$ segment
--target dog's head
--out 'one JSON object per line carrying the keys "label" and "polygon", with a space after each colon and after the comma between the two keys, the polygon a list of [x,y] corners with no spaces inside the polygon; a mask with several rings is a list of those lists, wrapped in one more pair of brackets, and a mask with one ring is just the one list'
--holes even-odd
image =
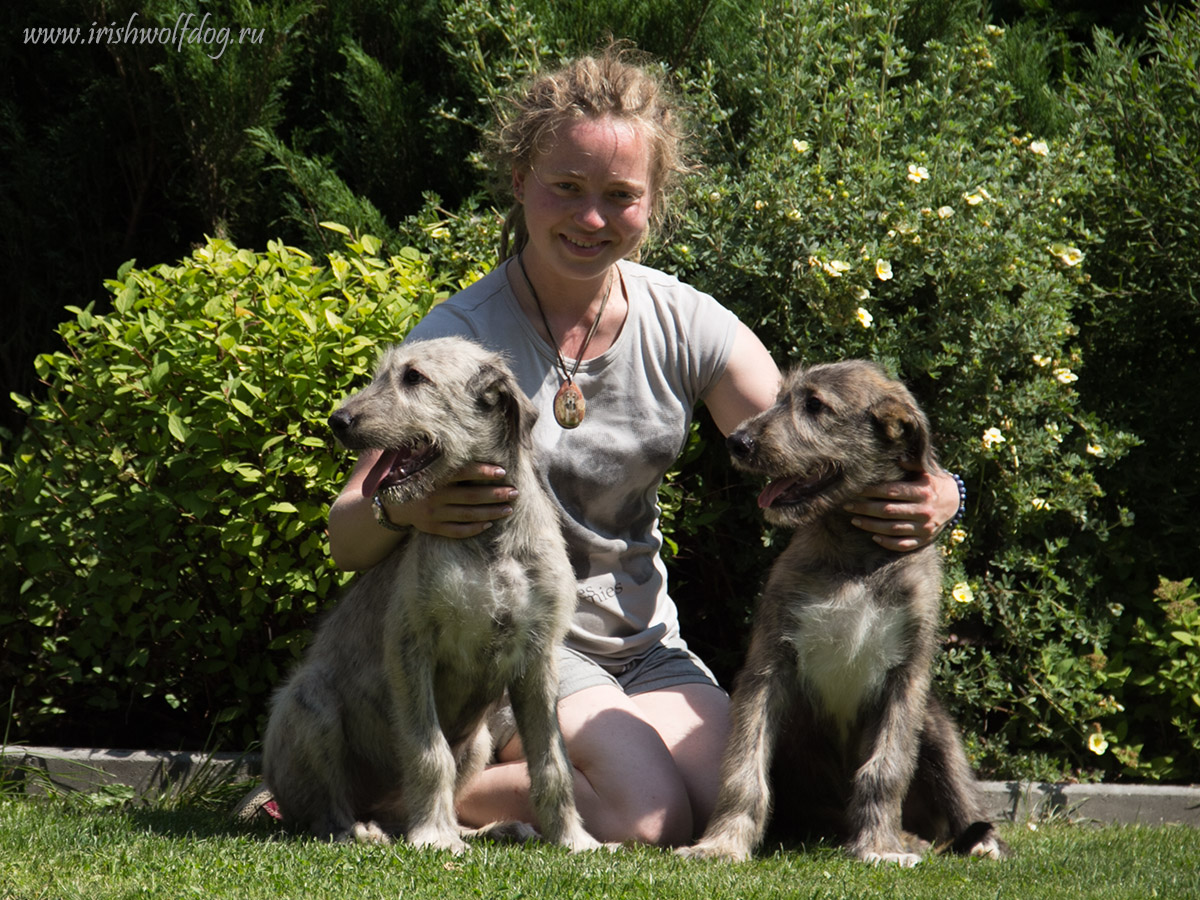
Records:
{"label": "dog's head", "polygon": [[786,376],[775,405],[743,423],[726,441],[737,467],[770,479],[758,502],[769,522],[793,527],[835,512],[869,485],[903,479],[908,472],[900,466],[901,461],[916,463],[926,470],[935,464],[928,421],[907,389],[872,363],[854,360],[794,370]]}
{"label": "dog's head", "polygon": [[381,359],[371,384],[346,400],[328,419],[336,439],[347,449],[384,451],[363,484],[364,495],[380,493],[393,502],[405,502],[424,495],[443,484],[470,462],[487,462],[511,468],[520,449],[529,450],[536,411],[518,385],[502,356],[460,337],[409,341],[386,350]]}

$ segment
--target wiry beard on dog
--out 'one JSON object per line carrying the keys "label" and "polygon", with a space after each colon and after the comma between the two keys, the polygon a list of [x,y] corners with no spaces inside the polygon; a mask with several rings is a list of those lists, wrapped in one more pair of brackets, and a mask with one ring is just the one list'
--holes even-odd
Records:
{"label": "wiry beard on dog", "polygon": [[749,651],[733,692],[731,737],[724,756],[717,809],[701,841],[683,855],[745,859],[765,833],[772,787],[779,798],[776,821],[812,826],[820,821],[859,859],[915,865],[930,839],[945,840],[958,852],[999,858],[1008,851],[981,814],[972,774],[953,724],[929,689],[940,614],[940,561],[933,544],[908,553],[885,549],[854,524],[844,505],[870,485],[901,480],[909,475],[902,461],[929,471],[935,464],[927,420],[907,390],[869,362],[849,361],[789,373],[774,406],[744,423],[727,440],[735,465],[769,480],[758,500],[769,522],[797,529],[789,545],[774,563],[754,615]]}

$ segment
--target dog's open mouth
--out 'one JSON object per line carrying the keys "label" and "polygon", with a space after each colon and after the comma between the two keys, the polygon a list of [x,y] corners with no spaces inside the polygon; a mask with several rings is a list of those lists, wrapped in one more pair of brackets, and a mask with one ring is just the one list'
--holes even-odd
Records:
{"label": "dog's open mouth", "polygon": [[791,476],[771,481],[758,497],[758,506],[763,509],[800,504],[809,498],[818,494],[831,484],[841,479],[842,475],[841,470],[835,466],[826,466],[806,474]]}
{"label": "dog's open mouth", "polygon": [[370,497],[377,493],[402,483],[427,467],[440,456],[441,452],[433,442],[426,438],[420,438],[401,448],[383,451],[364,481],[362,489],[364,496]]}

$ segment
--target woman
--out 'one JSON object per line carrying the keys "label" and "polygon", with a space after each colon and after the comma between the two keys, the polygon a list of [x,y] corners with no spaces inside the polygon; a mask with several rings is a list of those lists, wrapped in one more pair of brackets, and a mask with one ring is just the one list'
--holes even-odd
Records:
{"label": "woman", "polygon": [[[577,801],[589,831],[600,840],[679,845],[703,830],[715,802],[720,759],[728,727],[728,697],[681,637],[661,558],[656,501],[657,485],[684,445],[693,408],[702,399],[723,434],[773,403],[781,376],[756,335],[713,299],[661,273],[632,262],[680,164],[672,111],[661,85],[651,73],[611,50],[536,79],[496,137],[497,154],[510,175],[514,201],[502,243],[502,263],[488,276],[431,311],[411,337],[467,336],[506,353],[521,384],[541,412],[533,437],[563,511],[566,537],[579,583],[577,618],[561,660],[560,722],[576,774]],[[363,569],[382,559],[409,527],[454,538],[479,534],[520,502],[498,468],[482,460],[461,472],[461,480],[417,502],[373,508],[376,453],[364,453],[329,513],[333,558],[343,569]],[[920,473],[911,481],[881,486],[852,506],[860,524],[886,546],[905,550],[928,543],[958,510],[958,490],[946,473]],[[470,826],[503,819],[534,820],[518,738],[498,747],[497,761],[462,792],[459,815]]]}

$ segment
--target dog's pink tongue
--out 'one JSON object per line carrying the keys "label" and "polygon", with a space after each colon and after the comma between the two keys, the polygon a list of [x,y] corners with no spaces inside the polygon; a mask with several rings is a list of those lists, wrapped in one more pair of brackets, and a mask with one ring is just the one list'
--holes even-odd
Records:
{"label": "dog's pink tongue", "polygon": [[758,506],[762,509],[769,508],[778,496],[793,485],[799,479],[795,477],[776,480],[767,485],[758,498]]}
{"label": "dog's pink tongue", "polygon": [[375,494],[383,480],[393,469],[400,454],[399,451],[383,451],[376,462],[368,473],[362,485],[362,492],[365,497],[371,497]]}

